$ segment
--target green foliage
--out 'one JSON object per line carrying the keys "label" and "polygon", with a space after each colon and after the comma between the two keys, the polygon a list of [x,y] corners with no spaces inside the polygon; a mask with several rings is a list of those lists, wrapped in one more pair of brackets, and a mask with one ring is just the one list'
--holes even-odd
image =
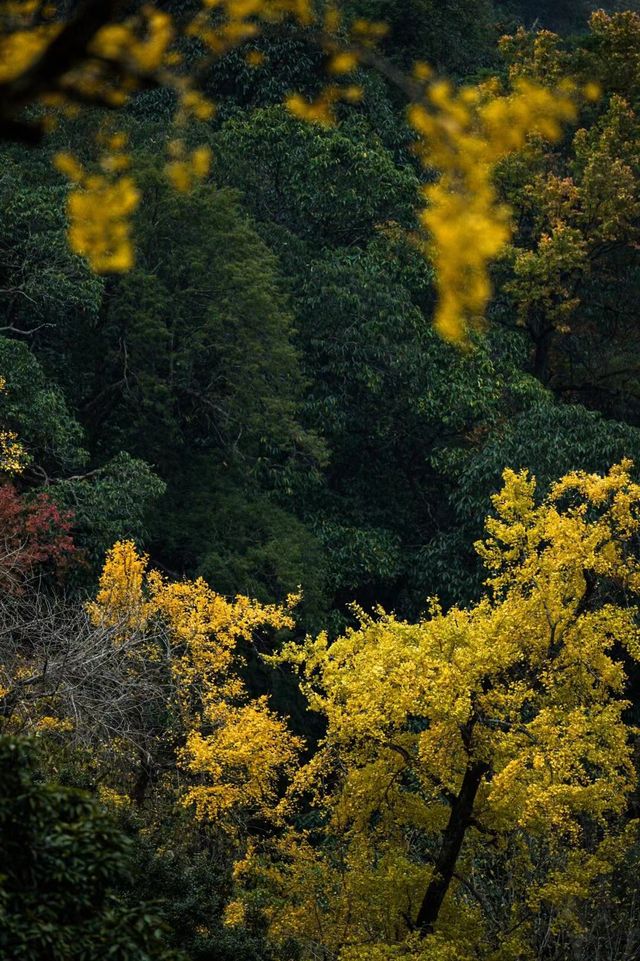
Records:
{"label": "green foliage", "polygon": [[[178,569],[195,569],[222,593],[230,595],[239,592],[266,601],[282,596],[284,591],[303,587],[304,593],[299,615],[319,625],[327,611],[327,558],[317,537],[292,511],[304,495],[302,479],[296,481],[294,493],[284,496],[275,491],[251,489],[236,472],[222,471],[212,458],[194,457],[175,481],[175,490],[169,492],[164,502],[167,513],[155,527],[162,551]],[[189,505],[181,503],[183,490],[189,491]],[[312,490],[318,486],[318,482],[310,484]]]}
{"label": "green foliage", "polygon": [[81,467],[87,462],[88,454],[83,448],[83,431],[69,409],[61,389],[47,378],[41,366],[25,343],[0,337],[0,367],[7,382],[7,388],[0,398],[3,424],[17,432],[26,447],[35,466],[43,471],[44,475]]}
{"label": "green foliage", "polygon": [[468,73],[491,60],[495,29],[494,25],[495,15],[493,0],[349,0],[347,6],[355,15],[384,22],[390,27],[385,46],[385,51],[407,67],[417,60],[424,60],[441,71],[459,74]]}
{"label": "green foliage", "polygon": [[131,848],[125,837],[99,805],[83,792],[40,781],[35,763],[32,743],[4,736],[0,738],[0,954],[15,961],[91,961],[97,957],[119,961],[179,961],[178,955],[166,948],[163,926],[154,909],[142,903],[128,902],[118,893],[129,877]]}
{"label": "green foliage", "polygon": [[133,879],[133,889],[138,897],[155,900],[161,895],[171,944],[185,953],[190,961],[271,961],[272,955],[264,937],[264,927],[258,918],[240,928],[227,927],[224,923],[224,908],[232,892],[231,853],[222,835],[216,831],[208,833],[206,847],[196,843],[188,822],[184,816],[173,815],[153,834],[137,835]]}
{"label": "green foliage", "polygon": [[3,425],[17,432],[31,460],[21,480],[28,488],[44,485],[49,495],[61,506],[72,511],[75,542],[82,549],[85,559],[97,567],[101,562],[105,552],[117,539],[128,536],[142,538],[145,533],[145,515],[149,504],[164,492],[165,485],[144,461],[120,451],[100,468],[90,468],[89,453],[84,449],[85,431],[70,411],[61,388],[47,377],[35,356],[24,343],[0,337],[0,366],[8,385],[0,397],[0,409]]}
{"label": "green foliage", "polygon": [[[103,460],[124,449],[153,467],[168,485],[165,498],[150,520],[152,546],[168,568],[220,577],[223,591],[247,590],[266,598],[283,595],[308,577],[314,539],[298,525],[289,508],[296,477],[313,473],[324,456],[323,445],[300,425],[299,410],[303,388],[297,353],[292,344],[292,320],[274,258],[242,212],[232,191],[204,187],[188,195],[176,194],[150,165],[144,186],[147,200],[139,216],[137,267],[121,279],[111,280],[101,309],[99,326],[87,330],[68,352],[67,369],[84,373],[67,387],[84,418],[89,446]],[[130,520],[132,505],[158,491],[148,470],[128,459],[105,469],[93,482],[70,490],[66,501],[89,518],[95,544],[103,547],[118,524],[139,538],[139,520]],[[310,597],[319,592],[311,583]],[[95,513],[102,502],[101,520]]]}
{"label": "green foliage", "polygon": [[622,0],[622,4],[615,0],[608,2],[594,2],[594,0],[497,0],[498,9],[519,20],[528,27],[537,24],[544,28],[562,31],[584,31],[589,14],[595,9],[633,9],[635,0]]}
{"label": "green foliage", "polygon": [[53,494],[57,502],[71,510],[74,517],[75,540],[95,570],[102,561],[105,553],[117,539],[130,538],[143,542],[147,536],[151,508],[165,492],[166,485],[145,461],[121,451],[101,467],[82,475],[62,480],[53,487]]}
{"label": "green foliage", "polygon": [[342,246],[365,243],[377,225],[393,221],[411,226],[417,197],[418,183],[410,167],[399,165],[370,130],[345,127],[328,129],[296,122],[282,108],[259,110],[228,122],[214,140],[217,163],[217,176],[226,184],[239,188],[257,219],[284,227],[301,238],[316,245]]}
{"label": "green foliage", "polygon": [[[310,96],[316,95],[326,80],[323,70],[323,55],[319,47],[298,28],[291,25],[281,26],[274,29],[267,28],[254,40],[238,49],[231,51],[214,63],[204,82],[204,89],[216,98],[222,119],[230,116],[240,108],[276,106],[282,104],[289,92],[294,90],[303,92]],[[253,67],[246,59],[248,50],[259,52],[263,59],[259,65]]]}
{"label": "green foliage", "polygon": [[[465,360],[441,342],[425,324],[419,304],[431,298],[428,271],[418,272],[416,261],[404,245],[381,240],[368,251],[331,251],[309,265],[299,291],[300,334],[310,388],[305,412],[313,427],[324,430],[332,455],[325,475],[326,489],[318,494],[310,520],[332,560],[330,567],[333,588],[344,601],[356,596],[360,601],[398,603],[398,590],[415,588],[412,551],[431,531],[433,473],[428,462],[428,453],[443,430],[460,428],[468,416],[462,391],[452,391],[452,377],[464,382],[469,368]],[[412,291],[412,270],[418,274]],[[489,375],[485,385],[493,393]]]}
{"label": "green foliage", "polygon": [[12,330],[56,329],[58,335],[72,322],[88,323],[95,320],[102,295],[103,281],[90,271],[85,261],[71,253],[66,236],[65,198],[66,188],[53,178],[48,157],[43,151],[27,155],[17,147],[3,147],[2,154],[3,175],[0,184],[0,327]]}
{"label": "green foliage", "polygon": [[[297,495],[298,512],[324,548],[330,593],[337,608],[355,598],[366,606],[380,602],[401,611],[419,612],[429,594],[440,593],[445,601],[477,593],[481,573],[469,546],[477,536],[481,505],[496,487],[505,462],[535,468],[543,485],[554,476],[554,450],[560,449],[562,470],[580,466],[601,470],[625,452],[637,449],[635,429],[590,419],[581,406],[558,406],[552,394],[538,389],[528,375],[529,357],[520,333],[503,334],[464,357],[442,345],[429,331],[428,319],[434,304],[432,277],[399,224],[411,225],[402,201],[416,188],[410,171],[399,166],[389,179],[390,155],[370,137],[362,141],[368,165],[363,174],[354,159],[344,168],[340,160],[345,141],[356,147],[353,127],[331,131],[295,126],[279,109],[261,110],[226,123],[216,140],[221,176],[241,190],[261,224],[261,233],[278,253],[291,285],[304,372],[308,385],[304,412],[306,425],[326,438],[330,454],[321,485],[307,486]],[[574,445],[574,430],[580,430],[583,446]],[[342,169],[348,169],[351,178],[345,190]]]}

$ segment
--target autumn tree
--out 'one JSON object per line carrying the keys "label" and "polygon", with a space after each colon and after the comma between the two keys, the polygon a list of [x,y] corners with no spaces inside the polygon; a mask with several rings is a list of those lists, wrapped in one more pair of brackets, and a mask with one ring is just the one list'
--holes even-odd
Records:
{"label": "autumn tree", "polygon": [[[232,831],[248,816],[277,820],[278,787],[280,778],[292,768],[301,742],[289,733],[285,722],[270,709],[266,698],[251,698],[242,677],[242,642],[249,642],[261,628],[276,630],[293,627],[290,613],[283,607],[261,604],[241,595],[231,602],[211,589],[202,578],[194,581],[167,581],[156,571],[148,570],[148,557],[138,554],[132,542],[118,542],[108,554],[95,601],[88,608],[95,626],[115,632],[114,644],[136,635],[148,636],[148,658],[163,657],[171,678],[166,701],[172,720],[166,735],[175,760],[187,775],[181,800],[201,814],[226,823]],[[291,596],[289,606],[298,600]],[[159,641],[165,650],[157,650]]]}
{"label": "autumn tree", "polygon": [[4,429],[0,430],[0,580],[4,593],[14,594],[23,592],[30,577],[44,573],[47,568],[59,575],[79,557],[72,536],[73,514],[63,510],[44,491],[30,497],[21,495],[14,484],[14,479],[25,471],[31,460],[29,452],[15,430],[7,429],[7,400],[10,393],[6,381],[3,377],[0,381],[0,402],[3,408],[2,415]]}
{"label": "autumn tree", "polygon": [[501,293],[492,314],[503,326],[521,326],[531,339],[534,375],[568,397],[577,397],[613,412],[616,394],[622,389],[633,393],[637,373],[623,356],[635,338],[635,320],[628,305],[637,271],[637,242],[640,219],[638,91],[638,78],[630,68],[640,41],[640,14],[631,11],[608,15],[600,10],[589,19],[589,36],[567,48],[559,36],[548,31],[520,32],[502,40],[502,51],[507,60],[511,81],[517,83],[524,77],[554,84],[554,79],[569,74],[598,85],[602,95],[595,104],[582,112],[576,130],[567,141],[554,147],[533,142],[525,153],[502,164],[497,177],[504,197],[520,211],[518,226],[499,275]]}
{"label": "autumn tree", "polygon": [[0,487],[0,580],[4,591],[23,591],[28,577],[48,566],[60,575],[78,556],[71,532],[73,516],[70,512],[63,512],[44,492],[31,499],[20,496],[12,484],[6,483]]}
{"label": "autumn tree", "polygon": [[[626,665],[639,654],[635,602],[640,583],[637,537],[640,524],[640,487],[631,479],[628,461],[603,476],[573,473],[560,480],[541,503],[536,503],[534,479],[506,470],[503,490],[494,499],[495,513],[478,548],[489,571],[486,597],[475,607],[442,612],[435,601],[428,617],[413,625],[388,614],[360,615],[360,624],[332,644],[325,634],[283,654],[297,664],[312,707],[326,718],[327,734],[319,752],[293,782],[292,797],[307,799],[311,812],[273,846],[257,844],[237,874],[251,879],[245,902],[265,905],[275,939],[293,936],[305,942],[310,957],[327,950],[345,959],[408,957],[423,959],[524,958],[535,948],[539,917],[546,917],[554,933],[579,922],[581,900],[602,896],[631,841],[634,827],[624,822],[635,781],[632,740],[625,719]],[[230,922],[241,915],[242,902],[230,911]]]}

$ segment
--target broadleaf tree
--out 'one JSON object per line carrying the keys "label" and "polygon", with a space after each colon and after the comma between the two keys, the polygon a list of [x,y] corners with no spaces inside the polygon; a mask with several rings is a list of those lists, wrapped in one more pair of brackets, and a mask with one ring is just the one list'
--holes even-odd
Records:
{"label": "broadleaf tree", "polygon": [[[245,905],[263,904],[275,938],[299,937],[311,957],[326,950],[342,958],[493,959],[535,957],[541,915],[556,933],[581,922],[580,903],[603,895],[633,840],[635,827],[625,819],[636,782],[632,739],[625,721],[628,666],[639,656],[636,600],[640,584],[637,536],[640,525],[640,488],[631,478],[625,461],[605,475],[567,474],[538,505],[532,477],[507,470],[479,551],[489,572],[486,595],[476,606],[442,611],[436,601],[426,619],[412,625],[384,612],[360,616],[360,624],[332,643],[326,635],[286,648],[282,656],[297,664],[312,708],[325,717],[327,733],[319,751],[294,779],[290,795],[310,811],[281,837],[256,844],[236,873],[247,880]],[[229,916],[242,917],[242,900]]]}

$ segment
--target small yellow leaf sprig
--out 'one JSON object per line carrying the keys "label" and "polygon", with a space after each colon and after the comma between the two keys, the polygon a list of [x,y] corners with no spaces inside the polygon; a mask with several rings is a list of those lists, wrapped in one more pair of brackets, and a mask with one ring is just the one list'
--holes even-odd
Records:
{"label": "small yellow leaf sprig", "polygon": [[[343,25],[343,16],[336,7],[329,7],[325,13],[320,28],[320,40],[327,58],[327,73],[336,78],[344,78],[352,74],[363,63],[366,53],[372,49],[388,31],[388,26],[384,23],[357,18],[347,27]],[[298,93],[289,94],[284,105],[297,119],[325,126],[333,126],[337,121],[336,106],[341,103],[358,103],[364,97],[364,89],[358,84],[348,81],[343,84],[338,82],[327,84],[314,99],[309,100]]]}
{"label": "small yellow leaf sprig", "polygon": [[98,31],[91,46],[91,52],[104,59],[120,63],[139,74],[149,74],[159,69],[164,63],[168,52],[175,38],[175,27],[170,15],[147,4],[142,11],[145,21],[145,31],[143,35],[136,29],[137,25],[135,20],[107,24]]}
{"label": "small yellow leaf sprig", "polygon": [[101,160],[101,171],[89,172],[70,153],[60,152],[55,156],[55,166],[75,185],[68,195],[69,240],[72,250],[87,259],[95,273],[126,272],[133,266],[134,256],[130,219],[140,203],[140,193],[132,176],[126,173],[130,160],[123,151],[127,138],[122,134],[117,134],[107,140],[108,151]]}
{"label": "small yellow leaf sprig", "polygon": [[344,86],[336,84],[331,84],[324,87],[321,93],[311,102],[300,94],[291,94],[286,101],[286,107],[292,115],[301,120],[326,126],[332,126],[336,123],[335,107],[339,102],[354,103],[362,99],[363,93],[362,87],[352,84]]}
{"label": "small yellow leaf sprig", "polygon": [[3,430],[0,433],[0,472],[11,475],[18,474],[24,470],[28,462],[28,457],[24,448],[20,442],[15,432]]}
{"label": "small yellow leaf sprig", "polygon": [[166,175],[171,183],[179,192],[186,193],[206,178],[210,171],[212,159],[211,149],[207,146],[198,146],[190,153],[186,150],[183,140],[173,140],[169,147],[170,159],[165,166]]}
{"label": "small yellow leaf sprig", "polygon": [[[22,473],[29,462],[29,455],[19,440],[17,434],[11,430],[2,429],[0,432],[0,472],[9,476]],[[0,394],[5,392],[7,388],[7,382],[5,377],[0,376]]]}
{"label": "small yellow leaf sprig", "polygon": [[[4,0],[0,7],[0,85],[13,80],[27,71],[60,32],[62,28],[61,22],[54,22],[55,12],[51,5],[43,5],[41,0]],[[37,16],[37,25],[33,22]]]}
{"label": "small yellow leaf sprig", "polygon": [[53,24],[46,24],[41,26],[18,30],[0,36],[0,85],[21,76],[43,52],[60,31],[59,25]]}
{"label": "small yellow leaf sprig", "polygon": [[[436,309],[435,326],[445,339],[457,343],[465,342],[467,329],[482,318],[490,297],[489,264],[503,251],[511,236],[510,211],[499,199],[493,181],[493,174],[498,163],[508,155],[524,148],[528,137],[534,135],[554,141],[561,136],[563,125],[576,118],[576,102],[573,88],[568,84],[554,91],[525,80],[517,80],[511,93],[500,95],[492,84],[482,87],[467,87],[457,90],[446,80],[434,80],[426,83],[423,101],[413,103],[408,110],[409,124],[418,135],[416,151],[426,170],[438,172],[440,178],[422,188],[426,204],[419,217],[428,234],[427,250],[436,268],[439,301]],[[425,77],[424,65],[420,76]]]}

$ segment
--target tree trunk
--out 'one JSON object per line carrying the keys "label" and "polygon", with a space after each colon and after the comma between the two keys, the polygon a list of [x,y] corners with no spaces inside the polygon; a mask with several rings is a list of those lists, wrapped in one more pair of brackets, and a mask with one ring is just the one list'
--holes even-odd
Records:
{"label": "tree trunk", "polygon": [[449,820],[445,829],[433,876],[430,882],[418,913],[416,925],[422,937],[432,934],[443,903],[451,884],[466,832],[473,819],[473,811],[476,798],[482,780],[490,766],[483,762],[474,762],[467,767],[459,793],[452,804]]}
{"label": "tree trunk", "polygon": [[545,328],[535,339],[534,370],[535,377],[544,385],[548,384],[550,374],[549,367],[549,353],[551,348],[553,328]]}

